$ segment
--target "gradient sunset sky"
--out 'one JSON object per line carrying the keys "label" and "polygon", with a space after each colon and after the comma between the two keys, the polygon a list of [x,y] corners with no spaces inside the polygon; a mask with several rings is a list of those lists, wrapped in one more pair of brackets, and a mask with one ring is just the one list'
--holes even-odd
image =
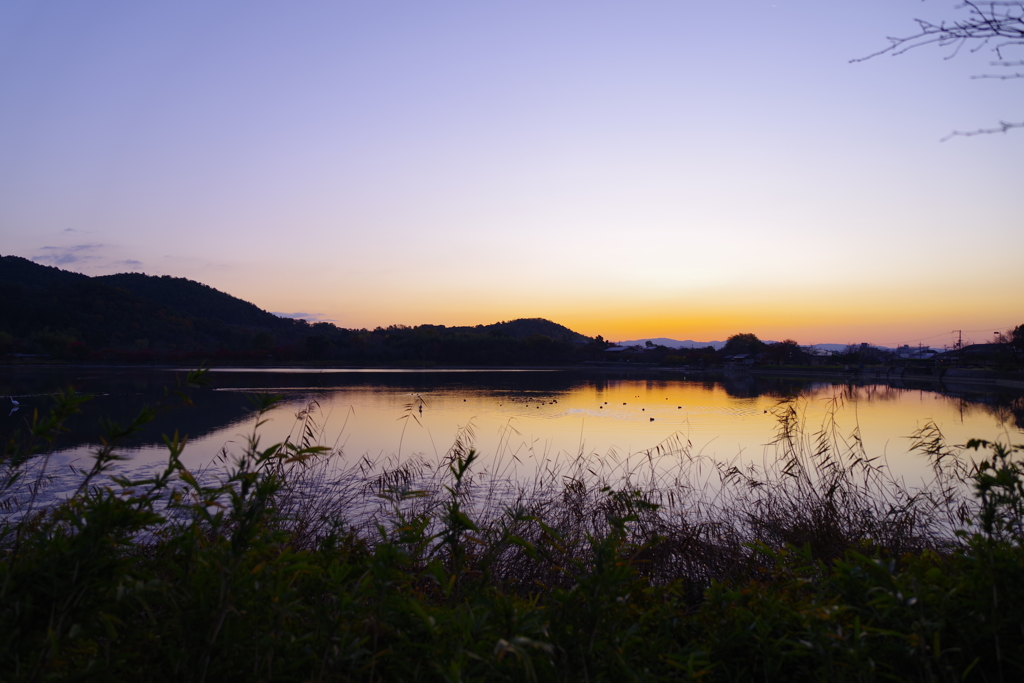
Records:
{"label": "gradient sunset sky", "polygon": [[952,0],[814,0],[532,1],[143,2],[7,0],[0,5],[0,251],[92,275],[131,271],[193,278],[273,311],[355,327],[425,323],[461,325],[543,316],[591,336],[713,340],[738,332],[802,342],[949,343],[956,328],[975,342],[1024,321],[1024,131],[939,141],[950,133],[1024,119],[1022,83],[979,78],[995,55],[934,46],[850,64],[916,29],[913,20],[957,17]]}

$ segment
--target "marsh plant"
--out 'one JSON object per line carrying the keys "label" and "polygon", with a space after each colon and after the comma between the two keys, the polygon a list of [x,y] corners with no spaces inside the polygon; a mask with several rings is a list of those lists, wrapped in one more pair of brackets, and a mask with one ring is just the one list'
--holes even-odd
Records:
{"label": "marsh plant", "polygon": [[[106,436],[71,494],[45,503],[42,496],[65,421],[88,398],[69,392],[54,396],[54,408],[6,444],[0,471],[0,680],[408,680],[1018,680],[1024,667],[1024,642],[1019,615],[1024,605],[1024,475],[1020,445],[975,441],[958,448],[947,444],[934,424],[915,433],[915,448],[933,464],[934,481],[911,489],[890,475],[884,462],[865,453],[857,430],[843,434],[836,421],[840,397],[819,429],[807,428],[799,404],[783,400],[775,409],[779,430],[761,465],[719,462],[692,453],[683,434],[651,450],[615,459],[577,453],[517,477],[515,455],[478,456],[470,425],[441,457],[350,458],[327,444],[325,425],[314,400],[296,415],[296,429],[281,443],[263,444],[260,429],[280,398],[255,396],[253,428],[238,452],[223,451],[215,468],[196,473],[183,465],[186,436],[166,436],[167,466],[141,479],[117,474],[122,444],[163,406],[146,407],[128,426],[106,424]],[[166,403],[184,401],[205,376],[200,370],[167,395]]]}

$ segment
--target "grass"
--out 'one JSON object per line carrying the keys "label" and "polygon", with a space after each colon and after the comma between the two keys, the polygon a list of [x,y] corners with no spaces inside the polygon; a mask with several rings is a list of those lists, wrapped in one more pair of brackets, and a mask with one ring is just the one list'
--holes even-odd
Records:
{"label": "grass", "polygon": [[[217,471],[191,472],[181,463],[185,437],[167,437],[168,465],[148,478],[133,480],[114,475],[120,444],[161,408],[147,408],[128,426],[111,425],[74,495],[52,505],[39,504],[48,455],[83,397],[62,393],[49,416],[35,418],[28,434],[7,443],[0,469],[0,681],[97,680],[465,681],[472,680],[1018,680],[1024,667],[1024,638],[1018,617],[1024,604],[1024,477],[1019,446],[976,441],[959,448],[948,446],[934,424],[918,431],[915,448],[932,460],[934,481],[909,490],[863,449],[858,433],[842,434],[835,422],[838,398],[820,429],[808,429],[797,403],[779,403],[773,451],[762,465],[731,466],[692,453],[682,436],[614,463],[583,454],[550,464],[526,482],[513,476],[514,464],[498,452],[483,466],[466,429],[444,456],[349,460],[327,447],[316,402],[298,415],[297,429],[283,443],[263,444],[259,428],[277,400],[259,396],[253,431],[238,453],[223,452]],[[167,401],[187,400],[189,385],[203,381],[200,371]]]}

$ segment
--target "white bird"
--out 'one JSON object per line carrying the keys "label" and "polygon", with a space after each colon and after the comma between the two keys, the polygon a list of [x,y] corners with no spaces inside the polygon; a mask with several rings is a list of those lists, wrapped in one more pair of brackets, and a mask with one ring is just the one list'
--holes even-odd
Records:
{"label": "white bird", "polygon": [[9,397],[11,401],[14,406],[19,406],[21,405],[20,402],[16,401],[12,396],[9,396]]}

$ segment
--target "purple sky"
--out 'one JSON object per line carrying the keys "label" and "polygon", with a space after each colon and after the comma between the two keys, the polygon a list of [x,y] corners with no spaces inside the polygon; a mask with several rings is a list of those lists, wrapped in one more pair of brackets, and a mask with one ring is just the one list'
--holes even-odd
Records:
{"label": "purple sky", "polygon": [[940,141],[946,134],[1024,118],[1021,83],[973,79],[994,56],[932,48],[850,64],[886,45],[886,36],[913,33],[913,17],[955,17],[954,3],[937,0],[866,0],[856,3],[719,0],[636,2],[54,2],[7,0],[0,10],[0,251],[91,274],[131,270],[191,277],[275,311],[306,312],[349,326],[433,323],[465,325],[539,315],[606,338],[722,338],[740,330],[804,342],[911,342],[955,329],[997,329],[1024,322],[1020,258],[1024,253],[1024,132]]}

